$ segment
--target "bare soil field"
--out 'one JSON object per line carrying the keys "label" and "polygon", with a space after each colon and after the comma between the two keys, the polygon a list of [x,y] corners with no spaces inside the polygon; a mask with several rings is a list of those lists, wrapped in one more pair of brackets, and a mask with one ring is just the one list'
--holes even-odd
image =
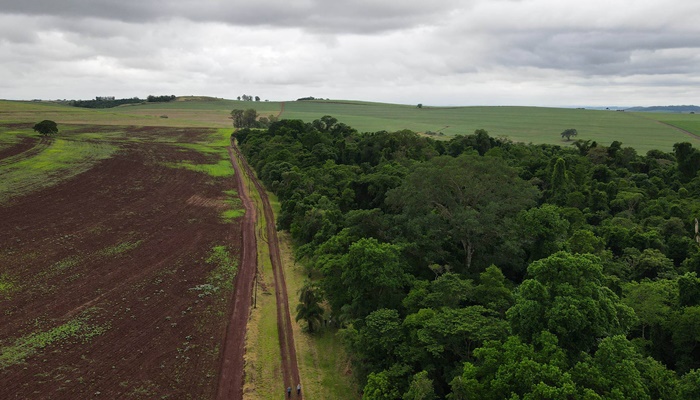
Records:
{"label": "bare soil field", "polygon": [[[224,191],[237,189],[235,180],[167,165],[184,161],[195,164],[215,162],[210,155],[171,144],[175,142],[194,142],[211,131],[204,129],[142,128],[123,128],[140,143],[118,141],[119,150],[83,173],[0,205],[0,399],[164,398],[179,399],[203,399],[216,397],[222,349],[225,340],[233,289],[214,284],[221,273],[218,262],[212,255],[216,247],[225,248],[233,259],[239,259],[242,238],[239,223],[223,223],[219,212],[226,207]],[[38,146],[37,140],[25,140],[0,152],[0,159],[16,158]],[[91,132],[107,131],[111,128],[85,127]]]}

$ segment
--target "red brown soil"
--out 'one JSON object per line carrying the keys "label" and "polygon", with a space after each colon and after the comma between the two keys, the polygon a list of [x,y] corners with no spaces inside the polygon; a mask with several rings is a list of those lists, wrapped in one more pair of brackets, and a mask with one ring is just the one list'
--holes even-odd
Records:
{"label": "red brown soil", "polygon": [[7,158],[23,153],[33,148],[39,142],[39,138],[24,137],[21,142],[6,148],[0,150],[0,161]]}
{"label": "red brown soil", "polygon": [[[203,173],[168,167],[164,164],[185,160],[194,163],[211,161],[207,156],[156,141],[124,145],[112,158],[98,162],[92,169],[51,187],[0,205],[0,275],[14,283],[18,290],[8,294],[0,294],[0,349],[13,346],[17,339],[62,325],[86,310],[92,310],[90,324],[103,327],[105,332],[86,340],[70,337],[55,341],[18,363],[0,369],[0,398],[7,399],[159,398],[214,398],[216,394],[221,345],[226,335],[228,300],[212,295],[202,297],[192,288],[205,282],[214,266],[204,262],[213,246],[229,244],[236,258],[240,253],[241,233],[238,225],[221,222],[219,205],[224,198],[224,190],[237,189],[235,181],[229,178],[213,178]],[[116,254],[106,255],[105,250],[124,243],[138,243],[135,247]],[[199,136],[202,130],[172,132],[178,140]],[[157,131],[169,140],[168,131]]]}
{"label": "red brown soil", "polygon": [[[265,215],[268,244],[274,277],[277,309],[277,320],[284,385],[281,390],[288,387],[295,388],[301,382],[297,362],[285,279],[281,261],[280,251],[273,212],[266,192],[236,145],[232,143],[231,157],[236,173],[240,196],[246,209],[246,214],[256,212],[243,180],[243,175],[235,159],[240,160],[246,174],[252,181],[263,202],[263,211]],[[225,346],[224,361],[221,368],[218,394],[217,399],[243,399],[244,337],[234,330],[230,330]],[[255,222],[248,224],[244,222],[243,227],[244,248],[243,257],[250,261],[252,265],[245,265],[242,261],[237,279],[236,303],[241,302],[240,315],[236,314],[237,310],[235,305],[230,324],[234,326],[245,326],[249,313],[253,280],[257,265],[257,258],[246,258],[246,252],[251,250],[257,254],[255,239]],[[253,238],[250,250],[245,238]],[[245,288],[238,293],[239,284]],[[243,269],[250,272],[242,273]]]}
{"label": "red brown soil", "polygon": [[217,394],[217,399],[225,399],[238,400],[243,398],[244,370],[245,340],[246,327],[250,312],[252,285],[257,269],[257,248],[255,230],[257,217],[255,207],[248,193],[248,189],[244,182],[243,175],[230,148],[229,153],[235,173],[236,182],[245,212],[241,226],[242,234],[241,259],[235,285],[233,305],[226,334],[221,361]]}

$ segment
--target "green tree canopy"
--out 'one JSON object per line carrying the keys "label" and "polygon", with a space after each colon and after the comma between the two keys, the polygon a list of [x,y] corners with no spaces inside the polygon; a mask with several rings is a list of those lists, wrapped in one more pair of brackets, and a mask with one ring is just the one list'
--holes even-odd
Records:
{"label": "green tree canopy", "polygon": [[571,128],[565,130],[561,133],[561,137],[566,139],[568,142],[573,136],[577,136],[578,133],[576,129]]}
{"label": "green tree canopy", "polygon": [[634,320],[634,311],[622,303],[614,293],[604,285],[604,277],[600,259],[589,254],[575,255],[564,252],[559,252],[547,258],[533,262],[528,268],[529,279],[525,280],[517,290],[515,305],[507,312],[513,331],[527,341],[543,331],[549,331],[557,335],[561,346],[570,351],[573,357],[580,351],[589,352],[594,350],[598,340],[610,335],[626,333]]}
{"label": "green tree canopy", "polygon": [[43,120],[33,126],[33,130],[45,136],[57,134],[58,130],[57,123],[53,121],[49,120]]}
{"label": "green tree canopy", "polygon": [[[496,248],[499,243],[509,238],[512,228],[508,223],[519,211],[533,205],[537,192],[536,188],[519,177],[516,170],[510,167],[501,159],[492,157],[466,156],[455,158],[445,156],[434,158],[417,166],[406,178],[401,186],[388,192],[387,202],[401,210],[407,218],[411,219],[422,236],[431,236],[431,232],[435,232],[435,238],[444,237],[452,246],[457,245],[467,272],[472,272],[474,258]],[[444,260],[431,260],[439,264]]]}

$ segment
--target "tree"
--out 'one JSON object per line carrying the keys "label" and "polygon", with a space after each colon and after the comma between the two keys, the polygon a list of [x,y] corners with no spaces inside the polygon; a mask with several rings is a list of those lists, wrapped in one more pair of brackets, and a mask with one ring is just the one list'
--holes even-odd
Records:
{"label": "tree", "polygon": [[457,158],[447,156],[437,157],[419,165],[406,178],[401,186],[387,193],[387,204],[399,207],[417,230],[416,234],[423,238],[433,236],[437,241],[430,246],[440,246],[444,249],[462,256],[462,260],[426,260],[430,263],[462,262],[467,272],[474,273],[472,265],[475,257],[486,258],[488,250],[494,252],[501,242],[512,237],[510,233],[514,229],[509,222],[521,210],[533,204],[538,189],[519,177],[517,171],[498,158],[463,155]]}
{"label": "tree", "polygon": [[506,313],[514,332],[528,341],[544,330],[554,333],[559,339],[561,347],[570,351],[573,357],[580,351],[587,352],[593,351],[599,340],[610,335],[625,334],[634,320],[634,311],[620,301],[617,295],[604,285],[604,276],[600,259],[589,254],[575,255],[564,252],[558,252],[547,258],[533,262],[528,268],[529,279],[525,280],[517,290],[515,305]]}
{"label": "tree", "polygon": [[423,104],[422,103],[418,103],[417,106],[417,108],[421,109],[423,106]]}
{"label": "tree", "polygon": [[562,132],[561,135],[562,138],[566,138],[567,141],[570,141],[572,136],[577,136],[577,134],[578,134],[576,129],[570,128],[571,129],[567,129]]}
{"label": "tree", "polygon": [[424,370],[414,375],[409,386],[408,392],[404,394],[403,399],[408,400],[434,400],[436,397],[433,387],[433,381],[428,376],[428,372]]}
{"label": "tree", "polygon": [[300,290],[300,302],[297,306],[297,310],[296,321],[304,319],[307,323],[309,333],[313,333],[318,326],[320,326],[323,319],[324,311],[320,304],[322,298],[319,287],[310,282],[306,282]]}
{"label": "tree", "polygon": [[405,295],[404,289],[410,285],[411,276],[405,272],[406,267],[400,257],[400,246],[380,242],[373,238],[364,238],[350,245],[348,252],[337,260],[328,260],[327,264],[323,266],[323,271],[326,276],[324,283],[326,290],[326,294],[334,312],[338,312],[344,305],[349,305],[348,313],[353,318],[364,318],[373,311],[379,308],[397,309]]}
{"label": "tree", "polygon": [[524,242],[524,246],[529,256],[529,261],[534,261],[548,256],[562,249],[566,236],[569,225],[568,221],[561,217],[559,207],[551,204],[543,204],[542,206],[529,209],[525,211],[521,211],[518,216],[518,221],[521,227],[520,232]]}
{"label": "tree", "polygon": [[58,133],[58,128],[56,122],[49,120],[44,120],[34,125],[33,130],[45,136],[53,135]]}
{"label": "tree", "polygon": [[236,109],[235,109],[231,111],[231,117],[233,121],[233,126],[236,128],[242,128],[244,127],[243,120],[244,110]]}
{"label": "tree", "polygon": [[511,336],[505,342],[491,341],[474,351],[478,362],[474,363],[468,362],[463,365],[462,374],[455,377],[451,382],[452,393],[447,397],[452,400],[484,399],[489,400],[514,399],[563,399],[580,398],[575,396],[577,391],[575,385],[567,371],[566,355],[557,344],[557,337],[548,332],[543,332],[535,338],[534,345],[522,342],[518,337]]}

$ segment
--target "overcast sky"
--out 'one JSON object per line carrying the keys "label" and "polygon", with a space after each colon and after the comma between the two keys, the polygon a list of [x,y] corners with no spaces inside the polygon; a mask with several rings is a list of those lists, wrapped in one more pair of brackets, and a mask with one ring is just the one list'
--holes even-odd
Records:
{"label": "overcast sky", "polygon": [[303,96],[432,105],[625,106],[700,104],[700,0],[687,0],[248,0],[0,0],[0,99],[88,99],[97,96],[144,97],[150,94],[201,95],[231,98],[247,94],[271,100],[292,100]]}

